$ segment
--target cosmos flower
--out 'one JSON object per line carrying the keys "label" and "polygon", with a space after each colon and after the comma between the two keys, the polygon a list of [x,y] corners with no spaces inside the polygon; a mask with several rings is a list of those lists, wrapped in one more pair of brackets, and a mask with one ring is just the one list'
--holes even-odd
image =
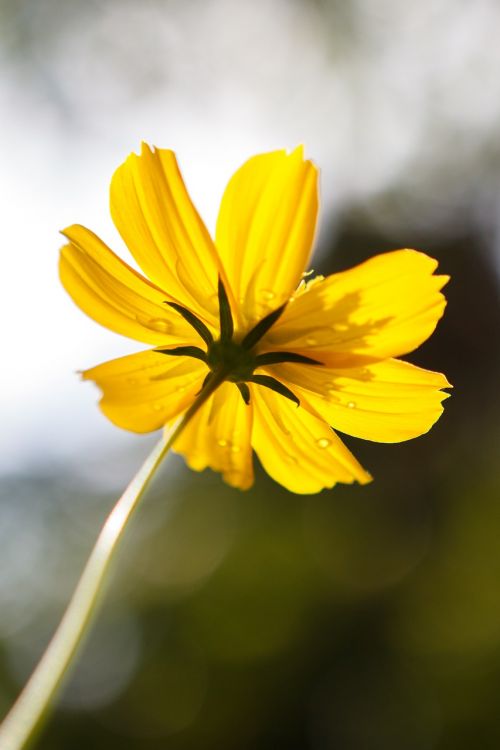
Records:
{"label": "cosmos flower", "polygon": [[110,361],[83,372],[84,379],[94,381],[102,392],[100,409],[116,426],[142,434],[171,424],[190,408],[204,389],[213,389],[173,445],[195,471],[210,467],[232,485],[244,489],[253,483],[253,449],[269,475],[294,493],[315,493],[338,482],[368,482],[371,478],[333,430],[372,441],[397,443],[426,433],[441,414],[447,378],[398,359],[414,350],[432,334],[446,304],[440,290],[449,277],[432,275],[438,263],[421,252],[405,249],[379,255],[349,270],[323,278],[305,275],[314,239],[318,206],[318,174],[313,162],[304,159],[302,148],[256,155],[244,164],[230,180],[222,200],[213,241],[187,192],[173,151],[143,147],[140,156],[132,153],[111,179],[110,207],[114,223],[145,277],[124,262],[87,228],[75,224],[63,232],[69,243],[62,248],[60,266],[61,281],[78,306],[97,322],[118,333],[149,345],[150,349]]}

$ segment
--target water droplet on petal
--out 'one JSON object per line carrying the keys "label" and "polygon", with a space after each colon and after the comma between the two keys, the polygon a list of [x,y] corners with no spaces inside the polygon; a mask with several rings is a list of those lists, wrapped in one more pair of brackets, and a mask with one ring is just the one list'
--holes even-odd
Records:
{"label": "water droplet on petal", "polygon": [[356,402],[352,401],[350,401],[347,403],[347,407],[350,409],[354,409],[356,406]]}
{"label": "water droplet on petal", "polygon": [[325,449],[329,447],[331,445],[331,441],[329,439],[322,437],[324,438],[319,438],[316,442],[317,446],[321,449]]}
{"label": "water droplet on petal", "polygon": [[238,453],[242,450],[241,449],[239,445],[233,444],[230,449],[232,453]]}
{"label": "water droplet on petal", "polygon": [[166,334],[170,332],[172,327],[171,322],[163,318],[151,318],[144,324],[149,328],[160,333]]}
{"label": "water droplet on petal", "polygon": [[275,292],[272,291],[267,289],[264,289],[259,292],[260,296],[264,301],[268,302],[272,301],[275,297]]}
{"label": "water droplet on petal", "polygon": [[333,401],[339,401],[338,391],[337,390],[333,388],[329,388],[327,391],[328,400]]}
{"label": "water droplet on petal", "polygon": [[306,340],[306,345],[309,346],[314,346],[318,343],[316,338],[312,337],[307,337]]}
{"label": "water droplet on petal", "polygon": [[163,406],[161,402],[154,402],[152,405],[152,409],[157,412],[162,410],[163,408]]}
{"label": "water droplet on petal", "polygon": [[337,398],[338,396],[338,390],[333,382],[327,382],[324,384],[325,388],[325,393],[330,397]]}
{"label": "water droplet on petal", "polygon": [[217,445],[221,447],[225,447],[228,445],[227,440],[221,438],[217,440]]}

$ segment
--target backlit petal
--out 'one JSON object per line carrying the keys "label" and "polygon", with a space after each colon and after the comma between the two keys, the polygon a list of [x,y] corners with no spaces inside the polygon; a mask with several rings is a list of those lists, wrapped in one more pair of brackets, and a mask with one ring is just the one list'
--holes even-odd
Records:
{"label": "backlit petal", "polygon": [[101,410],[114,424],[122,428],[140,433],[152,431],[160,428],[180,414],[191,404],[200,388],[207,371],[206,365],[196,359],[169,357],[158,352],[149,350],[119,358],[97,366],[84,372],[82,377],[86,380],[93,380],[102,391]]}
{"label": "backlit petal", "polygon": [[318,203],[317,168],[309,161],[303,159],[302,147],[289,154],[282,150],[253,157],[236,172],[228,184],[222,200],[216,231],[216,244],[245,323],[253,323],[284,302],[296,288],[310,256],[315,231]]}
{"label": "backlit petal", "polygon": [[369,482],[371,477],[360,465],[340,439],[330,428],[326,422],[271,391],[251,385],[251,396],[254,413],[252,444],[265,470],[278,482],[291,491],[301,494],[317,493],[324,488],[329,488],[338,482],[351,483],[356,480],[363,484]]}
{"label": "backlit petal", "polygon": [[222,384],[191,421],[174,445],[174,451],[184,454],[188,464],[192,469],[200,471],[207,467],[222,473],[225,481],[232,486],[242,489],[248,489],[253,483],[252,451],[250,444],[252,417],[252,408],[245,404],[235,384],[226,382]]}
{"label": "backlit petal", "polygon": [[438,389],[450,387],[444,375],[417,367],[401,360],[390,359],[379,363],[357,368],[334,369],[297,364],[280,364],[266,368],[267,372],[280,379],[294,391],[301,401],[301,407],[319,415],[339,431],[364,439],[387,443],[404,441],[426,433],[437,420],[443,411],[441,402],[450,395]]}
{"label": "backlit petal", "polygon": [[217,282],[220,271],[218,258],[213,243],[205,226],[191,200],[184,184],[174,153],[170,150],[152,149],[144,143],[140,155],[132,153],[113,175],[110,192],[110,207],[113,220],[118,230],[140,267],[153,282],[166,289],[181,304],[210,321],[218,315],[217,295]]}
{"label": "backlit petal", "polygon": [[422,253],[412,250],[400,250],[376,256],[352,269],[313,283],[289,305],[280,319],[262,343],[262,348],[294,350],[319,360],[332,367],[351,367],[361,363],[405,354],[412,351],[430,336],[443,313],[446,302],[440,290],[448,280],[448,276],[432,276],[438,262]]}
{"label": "backlit petal", "polygon": [[170,307],[165,302],[167,298],[166,294],[137,273],[113,253],[99,238],[86,228],[75,225],[62,232],[72,242],[62,248],[59,267],[61,280],[66,290],[81,309],[100,324],[120,334],[149,344],[162,345],[172,345],[182,343],[198,343],[198,338],[191,327]]}

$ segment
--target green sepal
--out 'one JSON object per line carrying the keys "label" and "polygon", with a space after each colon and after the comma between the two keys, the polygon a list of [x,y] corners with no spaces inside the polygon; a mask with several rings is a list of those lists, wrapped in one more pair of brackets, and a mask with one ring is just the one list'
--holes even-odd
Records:
{"label": "green sepal", "polygon": [[262,366],[283,363],[296,363],[314,365],[321,365],[322,363],[317,360],[292,352],[283,351],[281,352],[269,352],[256,356],[256,366]]}
{"label": "green sepal", "polygon": [[250,392],[249,388],[247,384],[243,382],[238,382],[236,384],[244,401],[246,405],[250,405]]}
{"label": "green sepal", "polygon": [[279,381],[270,376],[264,375],[253,375],[249,381],[268,388],[285,397],[292,401],[298,406],[300,406],[300,401],[296,395],[289,389]]}
{"label": "green sepal", "polygon": [[246,334],[241,343],[242,347],[247,349],[251,349],[265,334],[279,318],[285,310],[287,303],[285,303],[262,319]]}
{"label": "green sepal", "polygon": [[167,302],[167,304],[174,309],[191,325],[209,347],[213,342],[213,338],[211,333],[207,326],[193,314],[190,310],[175,302]]}
{"label": "green sepal", "polygon": [[231,341],[234,331],[234,325],[229,300],[223,282],[219,276],[218,285],[219,311],[220,323],[220,341]]}
{"label": "green sepal", "polygon": [[170,349],[155,349],[159,353],[164,354],[172,356],[186,356],[195,358],[207,363],[207,353],[200,348],[195,346],[181,346]]}
{"label": "green sepal", "polygon": [[197,396],[201,393],[202,393],[212,377],[214,373],[212,371],[208,372],[204,380],[200,389],[196,394]]}

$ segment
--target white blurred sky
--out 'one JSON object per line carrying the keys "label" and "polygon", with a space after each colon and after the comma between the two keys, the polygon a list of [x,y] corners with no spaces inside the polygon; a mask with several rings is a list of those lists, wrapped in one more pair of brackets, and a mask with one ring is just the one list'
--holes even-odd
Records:
{"label": "white blurred sky", "polygon": [[[0,474],[36,463],[76,460],[139,440],[112,427],[96,409],[97,391],[78,380],[75,370],[142,348],[97,326],[78,311],[59,285],[57,271],[58,230],[74,222],[86,224],[126,257],[108,214],[108,183],[114,169],[143,140],[177,151],[188,186],[210,228],[214,225],[220,195],[232,171],[249,156],[259,151],[305,143],[307,153],[322,166],[322,220],[330,229],[337,212],[401,183],[435,214],[469,195],[481,196],[492,217],[499,204],[498,168],[486,174],[478,165],[490,148],[497,159],[500,109],[500,6],[496,0],[422,0],[416,5],[395,0],[303,3],[283,0],[180,2],[113,2],[89,4],[27,1],[1,10],[0,57],[2,72],[0,83],[0,200],[2,225],[0,291],[2,358],[0,381]],[[427,186],[433,178],[438,192],[430,197]]]}

